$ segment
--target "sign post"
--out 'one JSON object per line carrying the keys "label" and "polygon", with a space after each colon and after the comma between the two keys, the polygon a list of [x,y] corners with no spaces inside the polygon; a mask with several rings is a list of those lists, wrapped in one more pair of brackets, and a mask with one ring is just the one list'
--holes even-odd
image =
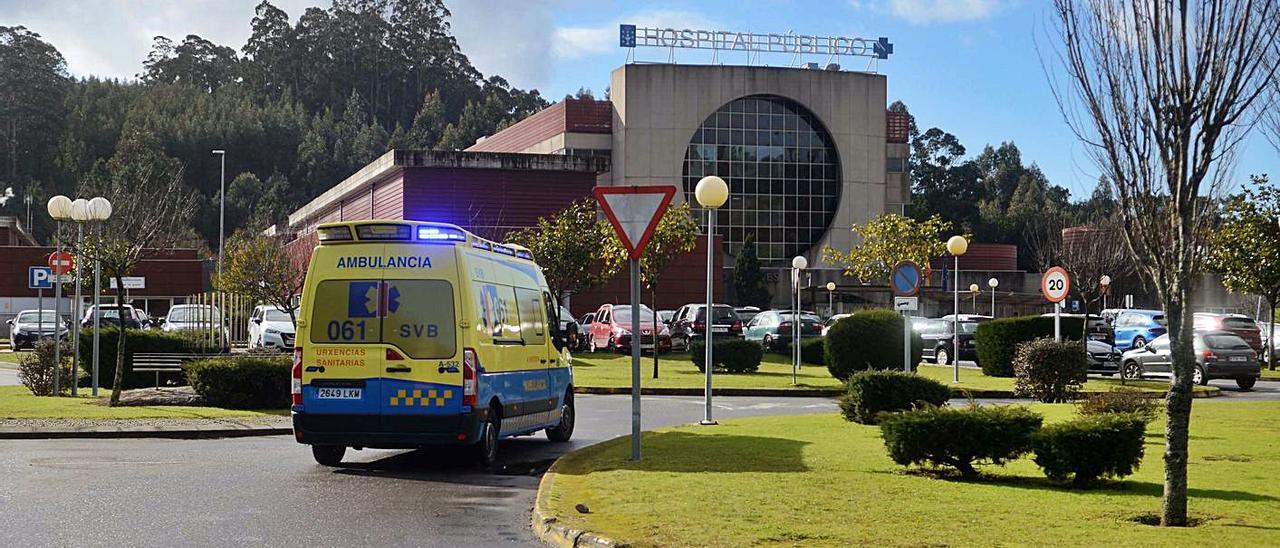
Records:
{"label": "sign post", "polygon": [[59,242],[57,251],[48,256],[48,265],[52,272],[55,280],[54,285],[55,293],[54,302],[55,320],[54,337],[55,341],[54,348],[55,359],[54,390],[55,396],[61,396],[60,386],[61,342],[58,333],[60,329],[62,320],[60,315],[61,309],[62,277],[72,268],[74,260],[71,254],[62,250]]}
{"label": "sign post", "polygon": [[[650,186],[596,187],[593,194],[629,254],[630,286],[632,321],[631,331],[632,375],[632,414],[631,459],[639,461],[641,457],[640,437],[641,431],[640,367],[642,339],[640,293],[640,259],[663,214],[668,207],[676,191],[674,185]],[[657,352],[657,320],[655,312],[654,323],[654,351]],[[713,364],[706,364],[707,369],[711,368]]]}
{"label": "sign post", "polygon": [[1070,278],[1067,272],[1061,267],[1052,267],[1043,274],[1041,282],[1042,295],[1050,302],[1054,304],[1054,329],[1056,342],[1062,340],[1060,319],[1061,311],[1061,302],[1065,300],[1070,290]]}
{"label": "sign post", "polygon": [[[38,323],[37,340],[44,335],[43,293],[44,289],[52,287],[53,280],[52,269],[42,266],[28,266],[28,289],[37,289],[38,297]],[[57,344],[58,338],[58,330],[55,323],[54,336],[55,344]]]}
{"label": "sign post", "polygon": [[903,312],[903,367],[905,372],[913,372],[911,361],[912,331],[908,312],[918,310],[918,294],[923,277],[921,270],[917,264],[912,261],[906,260],[898,262],[893,268],[891,275],[891,285],[894,295],[894,309]]}

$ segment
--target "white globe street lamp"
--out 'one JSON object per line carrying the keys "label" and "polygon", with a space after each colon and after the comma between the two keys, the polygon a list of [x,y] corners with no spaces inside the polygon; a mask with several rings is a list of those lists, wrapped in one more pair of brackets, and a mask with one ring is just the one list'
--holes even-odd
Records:
{"label": "white globe street lamp", "polygon": [[[61,256],[62,247],[60,239],[61,223],[71,219],[72,201],[64,195],[56,195],[47,201],[47,210],[51,218],[55,219],[55,247],[57,255]],[[62,327],[61,308],[61,264],[59,267],[54,269],[53,275],[55,286],[54,307],[55,311],[54,346],[54,363],[61,364],[61,355],[60,332]],[[54,396],[60,396],[60,375],[54,374]]]}
{"label": "white globe street lamp", "polygon": [[988,280],[988,285],[991,289],[991,314],[992,318],[995,318],[996,302],[996,289],[999,284],[999,279],[993,277]]}
{"label": "white globe street lamp", "polygon": [[837,285],[833,282],[827,282],[825,286],[829,293],[829,316],[835,316],[834,302],[833,298]]}
{"label": "white globe street lamp", "polygon": [[[95,311],[93,319],[92,356],[92,393],[94,397],[98,397],[99,385],[100,339],[101,299],[101,264],[97,253],[94,253],[94,287],[93,306]],[[102,223],[109,219],[113,211],[111,202],[103,197],[96,197],[89,200],[88,207],[90,221],[96,222],[95,231],[99,248],[101,245]]]}
{"label": "white globe street lamp", "polygon": [[792,258],[793,278],[793,292],[794,302],[792,325],[793,385],[797,384],[797,375],[800,359],[800,332],[803,325],[800,314],[800,285],[801,273],[808,266],[807,259],[801,255]]}
{"label": "white globe street lamp", "polygon": [[[83,256],[82,252],[83,244],[83,223],[90,219],[90,208],[89,199],[79,198],[72,201],[71,216],[76,225],[75,270],[74,301],[73,299],[72,316],[73,322],[78,322],[81,317],[83,304],[81,272]],[[77,349],[73,354],[72,371],[78,372],[80,359],[79,344],[80,329],[78,327],[72,331],[72,348]],[[71,391],[72,396],[77,396],[77,383],[72,382]]]}
{"label": "white globe street lamp", "polygon": [[958,258],[967,251],[968,243],[964,236],[957,235],[951,237],[946,244],[947,251],[954,257],[953,280],[953,343],[952,350],[953,356],[954,372],[953,383],[960,383],[959,362],[960,350],[959,341],[959,296],[958,275],[959,269]]}
{"label": "white globe street lamp", "polygon": [[728,200],[729,188],[725,181],[719,177],[713,175],[704,177],[696,184],[694,194],[699,205],[706,211],[707,219],[706,241],[707,255],[706,322],[704,341],[705,345],[705,384],[704,395],[705,405],[704,418],[699,424],[706,425],[716,425],[712,413],[713,345],[711,324],[713,301],[714,240],[715,230],[716,210]]}
{"label": "white globe street lamp", "polygon": [[1102,289],[1102,308],[1103,310],[1107,309],[1107,298],[1110,291],[1109,287],[1112,281],[1111,277],[1108,275],[1104,275],[1100,278],[1099,283]]}

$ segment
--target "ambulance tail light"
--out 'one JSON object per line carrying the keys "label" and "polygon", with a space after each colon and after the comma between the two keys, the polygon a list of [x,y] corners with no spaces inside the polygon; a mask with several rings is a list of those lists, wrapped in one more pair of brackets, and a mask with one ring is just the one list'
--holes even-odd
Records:
{"label": "ambulance tail light", "polygon": [[463,406],[477,407],[477,374],[479,367],[477,355],[474,349],[466,348],[463,352]]}
{"label": "ambulance tail light", "polygon": [[390,361],[401,361],[405,359],[397,350],[391,348],[387,348],[385,352],[385,360]]}
{"label": "ambulance tail light", "polygon": [[302,405],[302,347],[295,345],[293,363],[291,373],[291,396],[293,405]]}

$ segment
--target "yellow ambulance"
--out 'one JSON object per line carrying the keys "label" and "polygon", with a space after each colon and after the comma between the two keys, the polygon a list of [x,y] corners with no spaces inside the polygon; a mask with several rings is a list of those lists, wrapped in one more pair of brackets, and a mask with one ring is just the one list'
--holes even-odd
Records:
{"label": "yellow ambulance", "polygon": [[573,380],[565,333],[559,333],[558,308],[551,297],[543,274],[528,249],[484,240],[454,225],[411,221],[356,221],[320,225],[303,292],[292,370],[292,421],[297,442],[310,445],[317,463],[332,466],[340,464],[347,448],[412,448],[443,444],[470,446],[481,464],[493,464],[499,438],[545,431],[550,441],[568,442],[574,427]]}

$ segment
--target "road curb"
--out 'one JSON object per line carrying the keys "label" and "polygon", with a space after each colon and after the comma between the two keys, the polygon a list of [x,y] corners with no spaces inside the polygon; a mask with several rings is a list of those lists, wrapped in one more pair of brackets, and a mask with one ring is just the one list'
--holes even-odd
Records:
{"label": "road curb", "polygon": [[540,482],[531,516],[531,526],[536,536],[549,545],[561,548],[594,547],[599,548],[620,548],[628,545],[592,532],[574,528],[561,524],[556,516],[547,509],[547,499],[550,495],[550,488],[556,477],[556,469],[560,462],[559,457],[543,476]]}
{"label": "road curb", "polygon": [[262,427],[264,428],[220,428],[196,429],[82,430],[30,431],[0,430],[0,439],[18,440],[45,439],[120,439],[153,438],[180,439],[207,439],[286,435],[292,434],[292,428]]}
{"label": "road curb", "polygon": [[[838,397],[844,394],[844,390],[838,389],[762,389],[740,388],[717,388],[712,390],[714,396],[779,397]],[[1012,390],[970,389],[951,387],[951,395],[956,398],[1027,399],[1018,397]],[[702,396],[705,392],[699,388],[642,388],[640,393],[645,396]],[[632,390],[628,387],[602,387],[576,386],[573,391],[577,394],[604,395],[629,395]],[[1209,398],[1222,396],[1221,391],[1218,387],[1210,387],[1205,391],[1192,392],[1193,398]],[[1147,392],[1149,398],[1158,399],[1166,397],[1167,392]]]}

